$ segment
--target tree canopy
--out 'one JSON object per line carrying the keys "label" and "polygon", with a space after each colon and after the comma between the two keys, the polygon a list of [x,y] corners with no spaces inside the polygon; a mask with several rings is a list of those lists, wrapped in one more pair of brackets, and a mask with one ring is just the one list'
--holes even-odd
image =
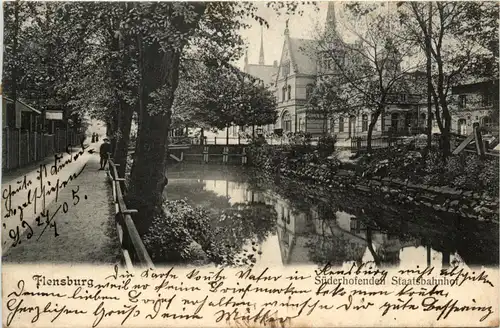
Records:
{"label": "tree canopy", "polygon": [[234,124],[241,126],[272,124],[276,121],[275,100],[274,95],[257,80],[232,66],[209,66],[201,64],[191,66],[181,77],[181,81],[176,92],[176,99],[173,106],[173,123],[178,126],[184,126],[221,129]]}

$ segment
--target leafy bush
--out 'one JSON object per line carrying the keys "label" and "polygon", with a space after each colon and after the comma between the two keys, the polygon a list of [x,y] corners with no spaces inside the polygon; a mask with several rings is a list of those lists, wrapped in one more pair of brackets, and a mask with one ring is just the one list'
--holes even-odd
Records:
{"label": "leafy bush", "polygon": [[365,156],[358,161],[358,165],[362,168],[362,175],[366,177],[374,176],[385,177],[392,177],[404,180],[409,180],[415,183],[421,183],[436,186],[442,186],[446,185],[454,188],[481,192],[485,191],[489,192],[492,196],[498,197],[498,160],[482,160],[476,154],[464,153],[449,156],[445,162],[440,152],[436,148],[425,154],[419,151],[412,151],[411,145],[376,150],[373,154]]}
{"label": "leafy bush", "polygon": [[318,144],[317,148],[321,155],[327,157],[325,156],[331,155],[334,151],[335,150],[336,136],[327,135],[325,136],[321,136],[318,140]]}
{"label": "leafy bush", "polygon": [[254,144],[249,147],[249,155],[250,161],[254,166],[271,173],[278,172],[282,175],[301,179],[312,180],[319,183],[329,184],[331,179],[333,179],[341,164],[335,155],[325,156],[326,152],[322,152],[318,149],[308,144],[298,144],[277,146],[267,145],[256,145]]}
{"label": "leafy bush", "polygon": [[484,190],[494,197],[498,197],[499,193],[499,163],[498,159],[492,159],[484,162],[483,168],[478,177]]}
{"label": "leafy bush", "polygon": [[286,139],[287,138],[290,145],[310,145],[312,136],[309,132],[297,131],[299,132],[287,132],[285,135]]}
{"label": "leafy bush", "polygon": [[208,220],[208,216],[206,211],[200,208],[194,208],[188,204],[185,200],[169,200],[164,202],[163,207],[164,213],[156,216],[153,220],[152,224],[147,233],[143,236],[143,240],[146,247],[154,262],[181,262],[185,262],[191,259],[194,254],[189,250],[193,249],[189,246],[196,240],[204,240],[209,239]]}
{"label": "leafy bush", "polygon": [[186,199],[179,200],[166,200],[163,205],[163,213],[154,218],[151,226],[148,231],[143,237],[144,244],[155,263],[185,263],[200,260],[202,255],[213,262],[225,265],[246,265],[255,262],[255,255],[243,247],[250,242],[253,246],[264,240],[274,231],[277,219],[277,214],[273,206],[264,203],[236,204],[223,209],[215,209],[210,206],[206,208],[190,205]]}

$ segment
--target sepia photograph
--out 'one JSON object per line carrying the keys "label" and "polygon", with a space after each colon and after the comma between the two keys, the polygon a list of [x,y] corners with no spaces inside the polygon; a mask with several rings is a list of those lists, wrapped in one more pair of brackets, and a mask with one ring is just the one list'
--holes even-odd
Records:
{"label": "sepia photograph", "polygon": [[499,29],[499,4],[495,1],[254,1],[200,2],[8,1],[2,2],[2,129],[2,320],[4,327],[118,327],[170,326],[175,327],[242,327],[463,326],[493,327],[499,325]]}

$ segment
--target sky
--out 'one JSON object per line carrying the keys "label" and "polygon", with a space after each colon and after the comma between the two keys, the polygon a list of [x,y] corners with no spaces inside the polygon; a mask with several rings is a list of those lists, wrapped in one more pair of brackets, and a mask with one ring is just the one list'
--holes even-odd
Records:
{"label": "sky", "polygon": [[[304,12],[301,17],[297,14],[291,15],[282,14],[278,16],[274,10],[266,7],[264,3],[255,3],[259,8],[258,14],[265,19],[270,24],[269,29],[262,26],[265,62],[266,65],[272,65],[274,60],[279,61],[284,40],[284,32],[286,24],[286,20],[289,19],[289,29],[291,37],[299,38],[314,39],[318,24],[323,25],[326,21],[328,2],[317,2],[316,6],[302,4],[301,8]],[[261,28],[260,24],[248,18],[245,22],[252,25],[251,29],[244,30],[241,34],[248,44],[248,50],[249,64],[258,64],[260,47],[261,33]],[[243,69],[244,63],[244,57],[237,62],[239,68]],[[341,5],[337,4],[336,11],[340,9]]]}

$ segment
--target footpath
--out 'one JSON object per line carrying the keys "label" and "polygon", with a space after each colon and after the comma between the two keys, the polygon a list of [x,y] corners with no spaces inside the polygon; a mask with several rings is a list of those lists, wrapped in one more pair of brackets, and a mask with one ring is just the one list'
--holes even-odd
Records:
{"label": "footpath", "polygon": [[[38,163],[36,167],[27,168],[17,171],[17,175],[13,172],[9,173],[2,182],[2,256],[4,264],[12,263],[91,264],[111,264],[118,263],[120,259],[120,249],[115,229],[110,187],[106,180],[106,172],[99,170],[99,155],[89,149],[99,149],[99,144],[92,144],[84,151],[80,149],[70,155],[64,154],[56,171],[53,167],[55,160]],[[39,179],[40,175],[40,164],[46,164],[47,173],[43,170],[41,184]]]}

